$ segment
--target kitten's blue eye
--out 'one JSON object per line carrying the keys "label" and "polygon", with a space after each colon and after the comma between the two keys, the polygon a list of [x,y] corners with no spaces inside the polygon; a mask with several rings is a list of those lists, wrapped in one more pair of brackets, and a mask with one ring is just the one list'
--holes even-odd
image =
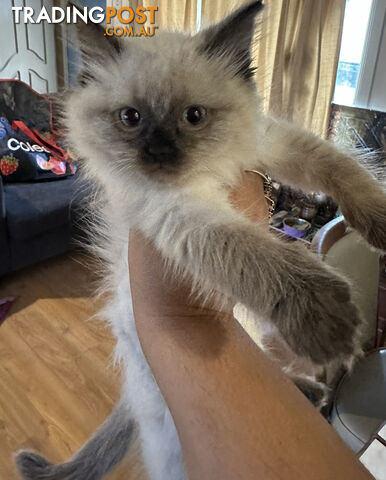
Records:
{"label": "kitten's blue eye", "polygon": [[122,109],[120,112],[120,118],[121,120],[125,125],[133,128],[138,126],[141,120],[141,116],[139,112],[135,109],[130,107],[129,107]]}
{"label": "kitten's blue eye", "polygon": [[184,121],[194,126],[198,125],[203,122],[206,116],[206,110],[203,106],[194,105],[189,107],[184,111],[183,117]]}

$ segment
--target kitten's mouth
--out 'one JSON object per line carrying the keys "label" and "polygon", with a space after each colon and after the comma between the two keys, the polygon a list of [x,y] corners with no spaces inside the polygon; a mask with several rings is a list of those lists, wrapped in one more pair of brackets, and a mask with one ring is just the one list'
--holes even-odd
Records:
{"label": "kitten's mouth", "polygon": [[163,157],[162,159],[158,158],[153,158],[149,159],[148,155],[147,157],[142,157],[141,166],[146,174],[161,177],[167,177],[175,175],[179,173],[181,168],[181,162],[173,157]]}
{"label": "kitten's mouth", "polygon": [[143,165],[143,169],[144,169],[146,173],[154,175],[165,176],[167,176],[176,175],[179,171],[180,170],[177,165],[170,164],[162,162],[159,162],[159,163],[151,165]]}

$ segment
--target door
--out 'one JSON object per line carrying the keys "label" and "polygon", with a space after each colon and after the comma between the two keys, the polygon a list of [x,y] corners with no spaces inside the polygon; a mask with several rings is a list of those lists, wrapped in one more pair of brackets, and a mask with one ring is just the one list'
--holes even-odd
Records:
{"label": "door", "polygon": [[12,6],[29,6],[34,8],[36,18],[43,5],[50,11],[53,5],[53,0],[0,0],[0,78],[15,78],[23,81],[40,93],[49,93],[57,91],[57,71],[56,66],[54,24],[50,24],[45,21],[39,24],[24,23],[14,24]]}

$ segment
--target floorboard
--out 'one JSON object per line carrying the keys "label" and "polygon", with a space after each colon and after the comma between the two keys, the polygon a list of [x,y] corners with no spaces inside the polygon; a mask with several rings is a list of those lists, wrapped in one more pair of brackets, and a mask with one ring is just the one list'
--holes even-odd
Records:
{"label": "floorboard", "polygon": [[[15,480],[19,478],[12,463],[12,454],[21,448],[32,448],[56,463],[65,461],[77,450],[108,415],[119,395],[120,376],[111,365],[111,356],[114,346],[114,340],[104,325],[89,319],[98,311],[98,302],[92,293],[94,280],[91,269],[87,267],[87,258],[76,255],[66,255],[40,264],[0,279],[0,297],[15,296],[16,300],[4,323],[0,327],[0,479]],[[144,476],[137,444],[132,452],[108,479],[113,480],[144,480]]]}

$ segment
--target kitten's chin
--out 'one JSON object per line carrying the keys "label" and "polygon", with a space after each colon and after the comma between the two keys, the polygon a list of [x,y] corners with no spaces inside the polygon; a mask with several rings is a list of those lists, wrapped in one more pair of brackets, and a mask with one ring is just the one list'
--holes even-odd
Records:
{"label": "kitten's chin", "polygon": [[163,182],[161,183],[166,183],[174,180],[181,176],[181,165],[176,165],[164,163],[161,162],[157,164],[147,165],[142,165],[141,168],[144,174],[153,180]]}

